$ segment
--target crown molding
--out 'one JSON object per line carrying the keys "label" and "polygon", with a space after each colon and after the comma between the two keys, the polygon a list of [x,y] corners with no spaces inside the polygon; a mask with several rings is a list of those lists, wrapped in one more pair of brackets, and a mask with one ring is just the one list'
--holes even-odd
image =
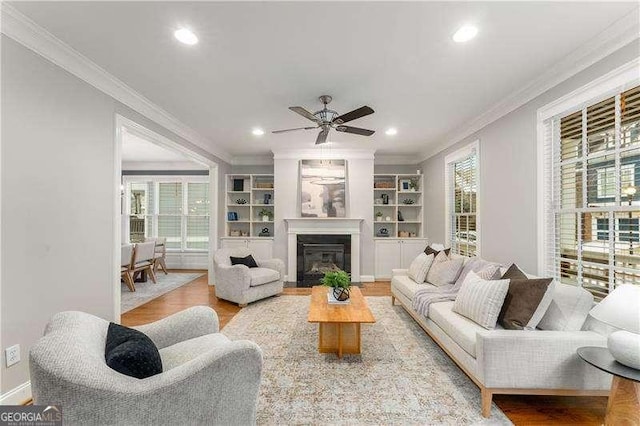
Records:
{"label": "crown molding", "polygon": [[640,23],[638,19],[639,8],[633,13],[629,13],[611,25],[567,56],[538,77],[509,95],[486,111],[468,122],[467,125],[448,133],[442,138],[443,142],[433,144],[428,150],[423,152],[421,156],[421,161],[425,161],[445,149],[464,139],[534,99],[550,89],[580,72],[640,37]]}
{"label": "crown molding", "polygon": [[298,160],[303,159],[369,159],[373,161],[375,150],[371,149],[335,149],[331,148],[325,149],[291,149],[273,150],[273,159],[294,159]]}
{"label": "crown molding", "polygon": [[0,29],[2,33],[51,62],[146,117],[211,154],[227,162],[231,162],[231,156],[226,151],[212,148],[213,143],[160,107],[139,93],[83,55],[50,33],[33,21],[5,2],[1,3],[2,24]]}

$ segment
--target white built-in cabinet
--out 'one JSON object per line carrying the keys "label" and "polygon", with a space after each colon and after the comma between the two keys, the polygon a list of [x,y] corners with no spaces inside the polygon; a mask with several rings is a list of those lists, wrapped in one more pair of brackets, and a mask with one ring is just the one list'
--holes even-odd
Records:
{"label": "white built-in cabinet", "polygon": [[423,236],[423,194],[424,176],[419,174],[375,174],[374,179],[374,231],[375,279],[391,279],[392,269],[406,269],[417,255],[424,250],[429,241]]}
{"label": "white built-in cabinet", "polygon": [[247,248],[251,251],[254,258],[259,259],[269,259],[273,258],[273,239],[269,238],[222,238],[221,241],[222,248]]}
{"label": "white built-in cabinet", "polygon": [[[274,199],[274,174],[228,174],[226,178],[225,217],[225,236],[221,238],[221,248],[228,248],[242,247],[251,250],[255,258],[264,259],[272,258],[273,250],[274,214],[275,210]],[[269,212],[268,217],[263,217],[261,212]]]}
{"label": "white built-in cabinet", "polygon": [[374,244],[375,258],[375,279],[391,279],[392,269],[404,269],[408,268],[414,258],[424,250],[428,244],[428,240],[423,238],[395,239],[384,239],[380,238],[375,240]]}

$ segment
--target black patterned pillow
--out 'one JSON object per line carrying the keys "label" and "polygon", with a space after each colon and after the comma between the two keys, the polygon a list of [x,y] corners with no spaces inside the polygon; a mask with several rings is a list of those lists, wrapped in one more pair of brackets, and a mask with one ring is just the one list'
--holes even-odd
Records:
{"label": "black patterned pillow", "polygon": [[157,374],[162,373],[162,362],[158,349],[151,339],[142,332],[111,322],[108,329],[105,348],[105,359],[108,366],[113,369],[123,374],[140,379],[150,377]]}
{"label": "black patterned pillow", "polygon": [[245,257],[238,257],[230,256],[230,260],[232,265],[244,265],[250,268],[255,268],[259,267],[252,255],[249,255]]}

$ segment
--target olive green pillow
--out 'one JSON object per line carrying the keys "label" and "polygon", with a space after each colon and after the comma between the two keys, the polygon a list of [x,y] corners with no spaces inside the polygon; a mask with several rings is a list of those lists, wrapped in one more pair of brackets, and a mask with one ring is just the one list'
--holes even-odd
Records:
{"label": "olive green pillow", "polygon": [[[500,279],[509,279],[509,287],[500,313],[498,317],[498,323],[506,329],[534,329],[537,324],[531,324],[530,322],[539,307],[542,308],[541,303],[553,280],[552,278],[540,278],[530,279],[513,263]],[[536,315],[539,321],[541,315]]]}

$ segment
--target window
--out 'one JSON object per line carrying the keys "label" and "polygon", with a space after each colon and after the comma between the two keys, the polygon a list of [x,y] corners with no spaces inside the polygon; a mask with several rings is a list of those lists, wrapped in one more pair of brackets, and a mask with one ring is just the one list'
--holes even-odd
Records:
{"label": "window", "polygon": [[547,272],[563,283],[581,286],[589,290],[598,298],[604,297],[619,284],[640,284],[640,180],[638,164],[640,160],[640,86],[628,90],[620,91],[598,102],[588,103],[578,111],[549,118],[544,122],[545,192],[545,243]]}
{"label": "window", "polygon": [[477,201],[478,193],[478,142],[449,156],[445,160],[446,165],[447,193],[446,197],[447,217],[448,241],[452,251],[465,256],[478,256],[479,248],[478,217],[478,205]]}
{"label": "window", "polygon": [[129,227],[131,243],[143,241],[145,237],[166,237],[167,250],[208,250],[209,244],[209,210],[210,206],[208,178],[189,177],[179,178],[142,177],[128,180],[127,187],[130,204]]}

